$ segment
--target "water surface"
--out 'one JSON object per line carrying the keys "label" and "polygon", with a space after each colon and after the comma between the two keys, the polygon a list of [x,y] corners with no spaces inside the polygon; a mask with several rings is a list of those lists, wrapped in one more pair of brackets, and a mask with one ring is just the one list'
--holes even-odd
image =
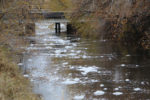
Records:
{"label": "water surface", "polygon": [[[34,88],[33,89],[34,92],[41,95],[44,100],[150,100],[150,60],[148,54],[145,52],[139,51],[132,48],[127,48],[118,44],[119,43],[114,43],[110,41],[104,40],[98,40],[82,39],[78,37],[72,36],[68,36],[63,33],[59,36],[56,36],[53,25],[53,21],[41,21],[36,23],[36,35],[28,37],[26,38],[31,41],[31,45],[26,48],[26,52],[23,58],[23,64],[26,78],[28,75]],[[62,26],[65,32],[65,25]]]}

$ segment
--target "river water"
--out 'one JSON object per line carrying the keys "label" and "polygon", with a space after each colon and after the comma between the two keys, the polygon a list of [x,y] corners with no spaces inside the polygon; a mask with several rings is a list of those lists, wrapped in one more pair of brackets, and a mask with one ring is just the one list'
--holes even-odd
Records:
{"label": "river water", "polygon": [[[53,27],[53,22],[49,21],[40,21],[36,23],[36,32],[35,36],[26,37],[32,43],[26,48],[26,52],[24,54],[22,64],[23,62],[24,76],[28,77],[33,85],[33,91],[37,94],[41,95],[44,100],[150,100],[150,60],[148,54],[139,50],[135,50],[134,48],[127,48],[118,44],[119,43],[114,43],[110,41],[104,40],[97,40],[83,39],[78,37],[72,36],[68,36],[63,33],[59,36],[56,36]],[[65,29],[64,25],[61,26]]]}

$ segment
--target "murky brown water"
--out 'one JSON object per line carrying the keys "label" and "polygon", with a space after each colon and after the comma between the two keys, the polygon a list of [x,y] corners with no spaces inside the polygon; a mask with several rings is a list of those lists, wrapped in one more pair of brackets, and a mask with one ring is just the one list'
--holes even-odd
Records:
{"label": "murky brown water", "polygon": [[42,21],[37,23],[36,24],[36,35],[32,37],[27,38],[33,42],[26,49],[26,53],[24,53],[23,62],[25,73],[25,77],[29,77],[29,78],[33,84],[34,88],[34,92],[41,95],[44,100],[150,100],[150,60],[147,52],[135,51],[134,48],[126,48],[122,46],[119,46],[119,44],[104,40],[95,40],[83,39],[64,35],[58,36],[55,35],[54,30],[49,28],[51,22]]}

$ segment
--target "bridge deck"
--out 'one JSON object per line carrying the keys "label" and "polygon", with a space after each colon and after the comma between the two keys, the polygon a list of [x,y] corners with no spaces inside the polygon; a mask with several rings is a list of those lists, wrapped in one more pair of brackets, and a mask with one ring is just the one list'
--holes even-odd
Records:
{"label": "bridge deck", "polygon": [[58,19],[65,19],[65,14],[70,14],[73,12],[67,11],[51,11],[46,9],[42,10],[44,9],[37,10],[39,9],[32,9],[32,11],[31,9],[29,13],[32,15],[36,15],[34,16],[39,15],[40,15],[44,17],[44,18],[51,19],[49,18]]}

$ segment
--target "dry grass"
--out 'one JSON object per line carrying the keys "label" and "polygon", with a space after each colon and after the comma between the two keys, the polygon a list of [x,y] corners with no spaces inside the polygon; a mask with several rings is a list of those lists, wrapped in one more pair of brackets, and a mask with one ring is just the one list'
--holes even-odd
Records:
{"label": "dry grass", "polygon": [[10,58],[12,57],[8,57],[9,53],[10,53],[9,50],[3,47],[0,47],[0,100],[40,100],[36,95],[32,93],[32,90],[29,82],[28,79],[24,78],[21,73],[20,74],[19,67],[13,62],[11,62]]}
{"label": "dry grass", "polygon": [[[4,12],[2,14],[2,16],[0,16],[0,51],[0,100],[40,100],[40,98],[34,94],[32,92],[32,88],[28,79],[24,78],[20,71],[18,66],[16,63],[18,59],[17,55],[16,54],[18,51],[18,49],[16,49],[23,45],[21,44],[26,44],[22,37],[18,37],[21,36],[24,34],[24,26],[27,22],[28,24],[28,17],[29,5],[31,5],[34,0],[11,0],[1,0],[0,5],[1,5],[0,10],[0,11]],[[26,23],[24,22],[25,20],[26,22]]]}

